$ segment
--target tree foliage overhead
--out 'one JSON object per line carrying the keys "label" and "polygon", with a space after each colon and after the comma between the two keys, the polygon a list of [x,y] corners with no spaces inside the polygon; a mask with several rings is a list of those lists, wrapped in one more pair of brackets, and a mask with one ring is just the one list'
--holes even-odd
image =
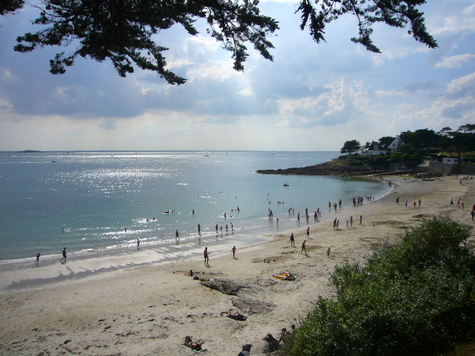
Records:
{"label": "tree foliage overhead", "polygon": [[[235,70],[242,71],[248,54],[247,43],[251,44],[265,59],[273,60],[269,50],[274,47],[268,38],[278,29],[278,21],[260,13],[258,0],[89,0],[43,0],[36,5],[41,11],[39,18],[33,23],[44,26],[41,30],[18,37],[15,51],[28,52],[46,46],[67,46],[77,48],[71,53],[60,52],[50,61],[52,74],[63,74],[78,56],[96,60],[100,62],[110,59],[121,77],[133,72],[134,65],[142,69],[155,71],[170,84],[183,84],[185,80],[167,69],[163,52],[169,49],[155,43],[152,36],[177,24],[183,26],[190,35],[198,34],[193,22],[200,18],[207,20],[210,35],[222,43],[225,49],[231,51]],[[302,0],[296,12],[300,13],[302,30],[308,27],[313,38],[318,43],[324,40],[325,26],[346,13],[357,17],[359,36],[351,39],[373,52],[381,52],[371,41],[372,25],[382,22],[393,27],[404,28],[409,27],[409,32],[415,39],[431,48],[437,47],[436,41],[426,30],[423,14],[418,9],[426,0]],[[11,13],[24,6],[24,0],[5,0],[0,3],[0,15]]]}
{"label": "tree foliage overhead", "polygon": [[384,23],[392,27],[403,28],[409,27],[408,33],[416,40],[432,48],[438,47],[435,39],[427,32],[423,15],[416,7],[425,4],[426,0],[374,0],[370,1],[362,0],[301,0],[300,5],[297,11],[301,13],[301,25],[302,31],[307,25],[313,38],[318,43],[325,40],[324,36],[326,23],[327,24],[346,14],[354,15],[358,21],[358,36],[351,39],[353,42],[362,44],[367,50],[377,53],[381,52],[379,48],[374,45],[370,35],[373,33],[372,25],[379,23]]}
{"label": "tree foliage overhead", "polygon": [[50,62],[52,74],[63,74],[67,67],[73,65],[77,56],[88,57],[101,62],[109,58],[121,77],[134,71],[133,64],[142,69],[155,71],[170,84],[183,84],[185,79],[166,69],[166,62],[163,52],[169,49],[155,43],[152,36],[178,23],[191,35],[199,34],[193,23],[199,18],[206,18],[211,36],[223,43],[223,47],[231,52],[234,60],[234,69],[240,71],[244,69],[243,64],[248,56],[247,41],[265,58],[272,60],[269,49],[274,47],[267,37],[278,29],[277,21],[261,14],[258,8],[258,0],[235,1],[231,0],[116,0],[103,1],[93,0],[43,0],[39,6],[41,13],[35,24],[44,25],[43,29],[35,33],[28,33],[17,38],[18,45],[13,48],[20,52],[29,52],[43,46],[66,46],[71,44],[77,49],[69,54],[59,53]]}
{"label": "tree foliage overhead", "polygon": [[24,6],[24,0],[6,0],[8,1],[4,1],[0,2],[0,15],[2,15],[2,16],[7,14],[12,13],[21,8]]}

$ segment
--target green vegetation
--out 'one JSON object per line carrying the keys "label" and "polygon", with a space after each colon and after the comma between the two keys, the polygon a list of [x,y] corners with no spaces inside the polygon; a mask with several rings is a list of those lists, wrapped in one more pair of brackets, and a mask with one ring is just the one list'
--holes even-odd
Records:
{"label": "green vegetation", "polygon": [[[379,139],[379,147],[372,151],[373,155],[369,154],[360,155],[356,153],[361,147],[360,142],[356,140],[351,140],[345,141],[343,146],[340,150],[342,154],[348,154],[339,157],[338,163],[348,165],[354,167],[367,167],[368,169],[385,170],[391,168],[391,164],[401,164],[409,168],[415,167],[423,163],[424,159],[440,160],[444,157],[453,157],[457,156],[460,163],[464,157],[464,162],[475,162],[475,124],[467,124],[459,127],[456,131],[446,127],[437,133],[432,130],[426,129],[417,130],[413,132],[409,131],[402,132],[400,135],[401,142],[396,152],[388,149],[395,138],[391,136],[384,136]],[[373,146],[372,142],[369,142],[362,148],[371,150]],[[373,154],[379,151],[380,155]]]}
{"label": "green vegetation", "polygon": [[284,352],[288,355],[439,355],[455,350],[456,346],[470,341],[475,335],[475,256],[463,244],[470,236],[471,227],[443,217],[435,217],[430,220],[424,220],[420,226],[409,230],[400,243],[382,248],[369,257],[365,266],[354,264],[337,267],[330,278],[336,289],[337,298],[333,300],[320,298],[317,306],[307,317],[286,343]]}
{"label": "green vegetation", "polygon": [[342,154],[346,153],[351,154],[357,151],[361,148],[361,145],[359,141],[355,140],[354,140],[345,141],[345,142],[343,146],[340,151],[341,151]]}

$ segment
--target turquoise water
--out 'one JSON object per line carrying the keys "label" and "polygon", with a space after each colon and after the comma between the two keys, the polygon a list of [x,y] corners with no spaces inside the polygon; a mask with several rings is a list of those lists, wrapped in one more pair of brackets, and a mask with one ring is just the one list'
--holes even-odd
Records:
{"label": "turquoise water", "polygon": [[[215,225],[230,233],[233,224],[233,238],[270,233],[295,227],[297,212],[304,214],[307,207],[310,214],[320,207],[323,213],[328,213],[328,201],[335,202],[342,198],[344,205],[350,206],[353,197],[371,195],[377,198],[385,195],[389,188],[384,183],[325,177],[258,175],[255,170],[306,166],[327,161],[338,156],[339,152],[251,152],[231,151],[227,152],[209,152],[209,158],[202,152],[48,152],[34,153],[0,152],[0,261],[30,258],[40,252],[44,256],[60,253],[65,245],[69,252],[84,255],[127,248],[135,245],[138,237],[142,247],[175,243],[178,229],[180,241],[196,239],[198,235],[197,227],[200,223],[202,237],[223,237],[222,233],[216,234]],[[269,208],[273,210],[274,220],[268,219]],[[295,208],[295,215],[287,213],[290,207]]]}

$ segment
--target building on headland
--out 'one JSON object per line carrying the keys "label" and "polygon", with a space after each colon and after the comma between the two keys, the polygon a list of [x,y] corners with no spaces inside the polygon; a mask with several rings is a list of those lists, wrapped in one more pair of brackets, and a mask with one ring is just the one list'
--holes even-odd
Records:
{"label": "building on headland", "polygon": [[396,137],[391,144],[389,144],[387,148],[386,148],[388,152],[389,153],[398,151],[399,147],[402,143],[400,136],[401,135],[397,135]]}
{"label": "building on headland", "polygon": [[401,135],[397,135],[395,139],[386,147],[383,147],[382,145],[375,141],[368,141],[361,150],[361,154],[366,155],[379,155],[384,154],[382,155],[390,154],[390,153],[398,151],[399,147],[402,143],[400,136]]}
{"label": "building on headland", "polygon": [[378,142],[374,141],[370,141],[366,143],[362,150],[362,154],[367,155],[381,155],[381,154],[385,155],[386,153],[386,149],[383,148]]}
{"label": "building on headland", "polygon": [[[458,158],[454,157],[443,157],[442,159],[442,163],[445,164],[458,164],[459,162],[458,163]],[[463,159],[462,157],[462,162],[460,163],[463,163]]]}

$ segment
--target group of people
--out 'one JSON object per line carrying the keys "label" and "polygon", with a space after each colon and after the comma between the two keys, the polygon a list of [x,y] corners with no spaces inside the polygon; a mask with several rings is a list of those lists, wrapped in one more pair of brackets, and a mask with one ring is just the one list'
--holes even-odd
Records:
{"label": "group of people", "polygon": [[[350,216],[349,220],[346,220],[346,228],[353,227],[353,216]],[[339,229],[339,220],[335,218],[333,222],[333,228],[334,230]],[[359,225],[362,226],[363,226],[363,219],[362,215],[360,215],[359,220]]]}
{"label": "group of people", "polygon": [[[67,255],[66,248],[65,246],[62,252],[62,258],[60,260],[61,264],[64,261],[65,264],[67,260]],[[40,261],[41,253],[38,253],[36,257],[36,264],[38,268],[40,265]]]}
{"label": "group of people", "polygon": [[[302,243],[301,248],[301,254],[305,253],[305,255],[307,255],[306,246],[306,241],[305,239]],[[290,246],[295,248],[295,238],[293,233],[291,233],[290,238]],[[307,238],[310,239],[309,232],[309,227],[307,227]]]}

